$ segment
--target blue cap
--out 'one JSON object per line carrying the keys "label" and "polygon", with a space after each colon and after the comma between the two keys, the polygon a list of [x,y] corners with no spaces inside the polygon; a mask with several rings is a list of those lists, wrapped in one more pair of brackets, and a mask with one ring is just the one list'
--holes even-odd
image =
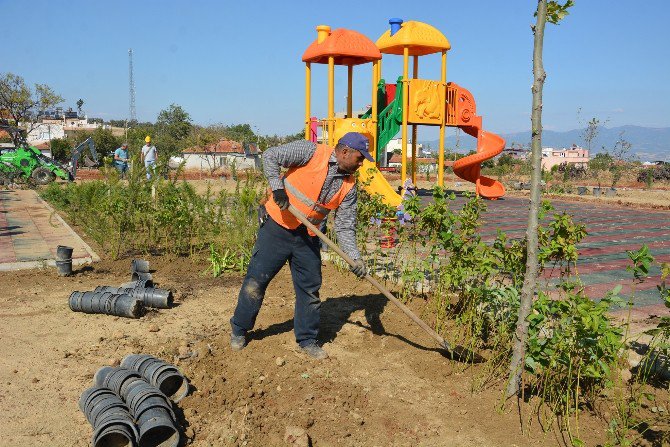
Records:
{"label": "blue cap", "polygon": [[358,151],[362,153],[365,158],[369,161],[374,162],[374,159],[371,155],[369,151],[369,142],[367,138],[360,133],[356,132],[348,132],[342,137],[338,140],[338,144],[341,144]]}

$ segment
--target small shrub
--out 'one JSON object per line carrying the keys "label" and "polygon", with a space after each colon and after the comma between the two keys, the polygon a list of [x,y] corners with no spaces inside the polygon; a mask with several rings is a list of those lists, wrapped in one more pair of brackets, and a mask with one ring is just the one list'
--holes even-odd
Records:
{"label": "small shrub", "polygon": [[612,372],[616,370],[623,345],[623,330],[615,325],[606,314],[614,304],[621,303],[617,295],[622,286],[619,286],[599,302],[595,302],[583,293],[583,288],[566,287],[565,295],[560,299],[551,299],[546,293],[541,293],[533,305],[533,311],[529,318],[529,331],[527,353],[525,362],[526,370],[532,374],[528,378],[532,390],[558,414],[567,415],[578,410],[583,398],[591,407],[601,390],[612,385]]}
{"label": "small shrub", "polygon": [[659,166],[655,166],[641,169],[638,175],[637,180],[638,182],[647,184],[647,186],[651,186],[652,181],[670,181],[670,163],[665,163]]}

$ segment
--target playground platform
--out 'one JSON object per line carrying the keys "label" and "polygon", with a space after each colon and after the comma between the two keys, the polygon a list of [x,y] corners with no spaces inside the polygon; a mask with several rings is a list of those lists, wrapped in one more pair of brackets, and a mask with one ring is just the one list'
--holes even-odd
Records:
{"label": "playground platform", "polygon": [[98,256],[50,206],[39,197],[34,190],[2,190],[0,194],[0,271],[5,271],[36,268],[47,266],[55,266],[57,245],[63,245],[73,247],[73,266],[101,260]]}

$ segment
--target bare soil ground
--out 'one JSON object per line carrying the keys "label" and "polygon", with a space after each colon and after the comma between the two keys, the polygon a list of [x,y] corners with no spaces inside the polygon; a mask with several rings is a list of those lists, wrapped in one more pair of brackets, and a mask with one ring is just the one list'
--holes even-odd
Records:
{"label": "bare soil ground", "polygon": [[[148,353],[176,363],[190,379],[194,392],[178,404],[183,443],[198,446],[283,446],[286,427],[297,426],[309,434],[313,446],[522,446],[561,445],[561,440],[554,430],[544,433],[535,419],[522,430],[520,421],[528,422],[528,414],[520,415],[515,402],[505,412],[496,411],[500,385],[476,394],[470,391],[472,378],[483,371],[445,358],[419,329],[367,284],[328,264],[324,266],[324,276],[321,337],[331,358],[318,363],[297,351],[292,332],[293,290],[289,272],[285,268],[271,284],[249,346],[239,353],[229,350],[229,320],[242,279],[236,275],[216,279],[200,274],[206,267],[185,259],[149,258],[157,282],[176,291],[177,307],[153,312],[138,320],[70,312],[66,301],[73,290],[89,290],[98,285],[119,284],[129,277],[129,260],[104,261],[79,269],[73,277],[59,278],[53,269],[1,273],[0,320],[2,327],[2,361],[0,365],[0,446],[89,446],[92,429],[77,406],[79,396],[92,382],[93,373],[103,365],[116,364],[129,353]],[[591,445],[604,441],[606,424],[586,412],[580,419],[581,438]],[[429,319],[426,303],[420,300],[411,304],[415,311]]]}

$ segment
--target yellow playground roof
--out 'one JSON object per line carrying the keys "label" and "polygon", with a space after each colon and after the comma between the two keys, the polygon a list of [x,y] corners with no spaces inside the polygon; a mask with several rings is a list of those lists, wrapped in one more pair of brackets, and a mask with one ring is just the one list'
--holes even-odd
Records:
{"label": "yellow playground roof", "polygon": [[409,47],[409,56],[421,56],[443,51],[451,48],[449,41],[440,31],[432,26],[422,22],[414,21],[407,21],[402,24],[400,29],[392,36],[390,28],[377,40],[376,45],[382,53],[389,54],[403,55],[403,47]]}

